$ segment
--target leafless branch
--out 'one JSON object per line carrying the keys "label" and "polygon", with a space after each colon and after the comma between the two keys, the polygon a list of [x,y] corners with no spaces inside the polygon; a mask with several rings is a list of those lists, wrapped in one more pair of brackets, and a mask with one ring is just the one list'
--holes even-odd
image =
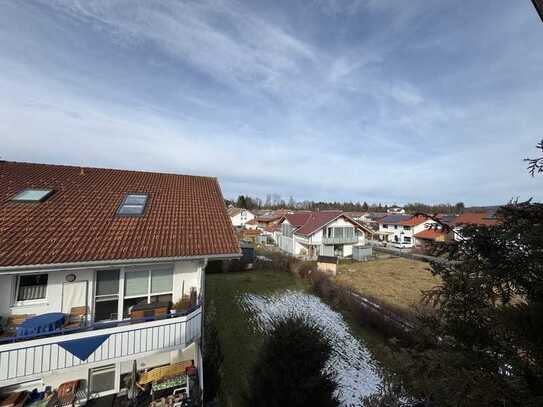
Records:
{"label": "leafless branch", "polygon": [[[540,157],[536,158],[527,158],[523,160],[528,163],[528,170],[531,175],[531,176],[535,176],[536,174],[543,173],[543,157]],[[536,148],[542,151],[543,153],[543,139],[537,144]]]}

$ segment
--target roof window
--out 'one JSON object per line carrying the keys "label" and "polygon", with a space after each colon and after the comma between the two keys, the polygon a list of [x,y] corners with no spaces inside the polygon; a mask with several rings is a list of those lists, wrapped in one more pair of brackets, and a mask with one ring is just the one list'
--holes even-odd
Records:
{"label": "roof window", "polygon": [[14,196],[11,200],[19,202],[41,202],[45,201],[48,197],[52,195],[54,191],[51,189],[25,189]]}
{"label": "roof window", "polygon": [[127,194],[124,199],[122,203],[117,211],[117,216],[142,216],[148,199],[148,194],[140,193],[136,193],[132,194]]}

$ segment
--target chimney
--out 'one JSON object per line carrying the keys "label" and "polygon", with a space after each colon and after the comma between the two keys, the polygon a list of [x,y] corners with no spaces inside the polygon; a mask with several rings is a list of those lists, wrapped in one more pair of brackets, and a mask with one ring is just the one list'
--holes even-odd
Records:
{"label": "chimney", "polygon": [[80,167],[80,174],[81,176],[85,175],[84,168],[82,167]]}

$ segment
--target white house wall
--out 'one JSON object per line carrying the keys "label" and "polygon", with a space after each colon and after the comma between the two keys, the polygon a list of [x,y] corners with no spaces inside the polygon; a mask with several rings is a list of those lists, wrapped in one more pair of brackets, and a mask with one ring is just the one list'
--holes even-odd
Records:
{"label": "white house wall", "polygon": [[[423,223],[413,226],[411,226],[407,229],[402,225],[387,224],[389,228],[384,228],[383,224],[379,224],[379,232],[388,232],[392,234],[387,235],[387,241],[391,243],[399,243],[405,244],[409,247],[415,247],[415,240],[414,235],[422,231],[427,229],[432,224],[436,224],[436,222],[430,219],[428,219]],[[411,238],[411,243],[404,243],[403,237],[407,237]],[[395,240],[395,236],[397,236],[398,240],[397,242]]]}
{"label": "white house wall", "polygon": [[[76,282],[88,281],[87,296],[87,305],[91,314],[94,314],[95,269],[75,269],[65,270],[49,271],[46,296],[44,300],[29,301],[22,305],[17,305],[15,298],[17,275],[0,275],[0,315],[4,316],[25,314],[36,315],[52,312],[62,312],[63,290],[63,285],[66,281],[66,276],[70,274],[76,275]],[[188,296],[191,287],[195,287],[200,294],[203,280],[203,263],[199,261],[179,261],[172,264],[173,270],[173,284],[172,299],[174,303],[180,299],[183,293]],[[123,271],[137,269],[153,269],[153,264],[146,266],[131,266],[111,268],[113,270],[121,270],[120,277],[120,299],[124,291]],[[108,268],[100,268],[103,270]]]}
{"label": "white house wall", "polygon": [[[52,271],[48,272],[48,281],[46,295],[46,299],[42,300],[36,300],[31,303],[29,302],[23,305],[16,305],[15,301],[16,281],[16,275],[4,275],[0,276],[0,313],[3,315],[41,314],[51,312],[62,312],[62,301],[63,285],[66,281],[66,275],[73,274],[77,275],[76,282],[84,281],[88,281],[87,298],[87,305],[91,308],[93,303],[94,283],[94,270],[85,269],[76,271],[72,270]],[[38,272],[33,274],[43,274]]]}
{"label": "white house wall", "polygon": [[255,216],[252,212],[245,210],[244,209],[244,214],[241,212],[235,215],[230,217],[232,222],[233,226],[238,227],[244,226],[247,222],[255,218]]}

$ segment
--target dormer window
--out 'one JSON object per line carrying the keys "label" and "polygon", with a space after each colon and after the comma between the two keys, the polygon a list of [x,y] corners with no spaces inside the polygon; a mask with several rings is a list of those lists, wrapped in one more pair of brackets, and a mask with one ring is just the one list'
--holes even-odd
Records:
{"label": "dormer window", "polygon": [[148,194],[142,193],[135,193],[133,194],[127,194],[124,199],[122,203],[117,211],[117,216],[142,216],[146,205],[148,200]]}
{"label": "dormer window", "polygon": [[34,202],[38,203],[44,201],[53,194],[54,191],[51,189],[25,189],[17,194],[11,198],[12,201],[21,202]]}

